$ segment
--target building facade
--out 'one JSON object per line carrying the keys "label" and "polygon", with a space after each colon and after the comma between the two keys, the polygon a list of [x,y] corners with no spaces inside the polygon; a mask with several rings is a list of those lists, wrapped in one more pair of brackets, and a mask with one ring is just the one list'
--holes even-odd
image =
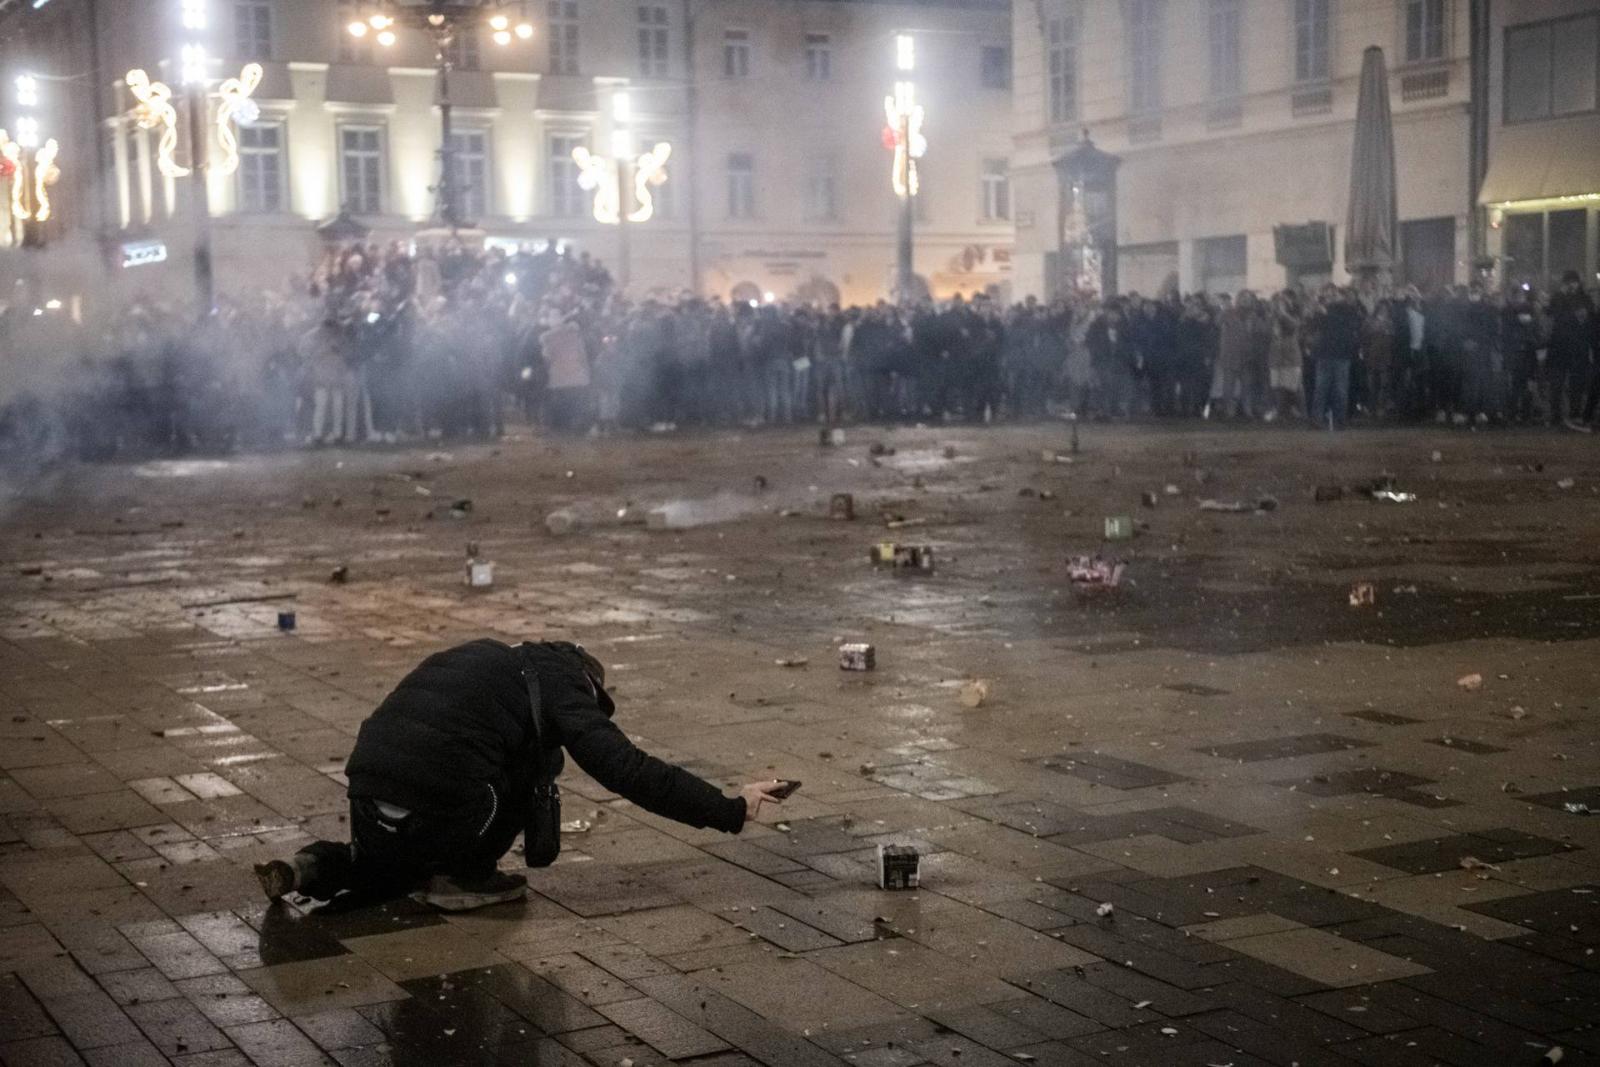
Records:
{"label": "building facade", "polygon": [[[540,0],[505,9],[534,23],[534,35],[497,45],[487,27],[462,36],[450,50],[449,94],[461,205],[489,241],[511,245],[557,239],[615,266],[624,249],[618,227],[596,223],[571,150],[580,146],[604,153],[614,95],[626,92],[639,145],[671,144],[667,182],[656,190],[656,217],[626,229],[630,273],[635,293],[697,289],[707,295],[837,296],[865,302],[885,296],[893,277],[897,211],[883,139],[884,99],[897,79],[895,36],[913,35],[928,140],[917,214],[916,268],[939,296],[1001,288],[1008,282],[1012,239],[1010,177],[1011,33],[1007,0]],[[345,29],[371,7],[354,0],[205,0],[212,82],[259,61],[265,76],[254,94],[261,116],[239,131],[239,169],[208,180],[217,285],[223,293],[278,285],[316,256],[318,226],[345,210],[378,240],[405,239],[430,223],[439,171],[440,101],[432,44],[420,31],[398,29],[392,47]],[[8,68],[28,62],[49,70],[63,91],[53,106],[61,127],[88,131],[65,147],[54,239],[63,248],[97,246],[113,289],[177,283],[189,267],[191,178],[166,178],[157,167],[159,133],[136,128],[123,72],[139,66],[177,86],[183,0],[53,0],[38,9],[13,1],[2,51]],[[43,270],[61,272],[64,258],[44,255]]]}
{"label": "building facade", "polygon": [[1600,277],[1600,53],[1600,3],[1595,0],[1521,0],[1493,5],[1487,33],[1494,54],[1487,73],[1487,170],[1478,201],[1487,209],[1487,253],[1496,257],[1505,280],[1512,284],[1542,284],[1575,270],[1592,287]]}
{"label": "building facade", "polygon": [[[1471,270],[1472,35],[1467,0],[1017,0],[1014,20],[1016,64],[1014,178],[1017,238],[1014,287],[1019,294],[1050,294],[1059,289],[1062,199],[1055,164],[1086,132],[1098,147],[1117,155],[1116,228],[1118,289],[1149,294],[1171,283],[1186,291],[1272,290],[1292,281],[1345,280],[1342,257],[1359,74],[1365,48],[1382,47],[1390,72],[1397,169],[1401,279],[1428,284],[1464,280]],[[1285,226],[1320,235],[1324,255],[1282,247]]]}

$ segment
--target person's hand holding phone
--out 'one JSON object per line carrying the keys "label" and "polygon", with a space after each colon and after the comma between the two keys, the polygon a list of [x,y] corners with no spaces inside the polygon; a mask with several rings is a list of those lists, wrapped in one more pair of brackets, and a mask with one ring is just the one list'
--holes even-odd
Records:
{"label": "person's hand holding phone", "polygon": [[746,805],[746,820],[751,821],[755,819],[763,803],[779,804],[799,786],[797,782],[792,784],[776,779],[746,784],[739,792]]}

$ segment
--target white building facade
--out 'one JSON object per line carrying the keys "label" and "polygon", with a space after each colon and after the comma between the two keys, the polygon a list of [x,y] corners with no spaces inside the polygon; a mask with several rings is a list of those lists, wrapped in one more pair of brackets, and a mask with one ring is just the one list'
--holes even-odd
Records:
{"label": "white building facade", "polygon": [[[896,78],[895,36],[913,35],[929,144],[917,217],[916,267],[939,296],[1003,288],[1009,280],[1012,239],[1010,165],[1011,27],[1006,0],[538,0],[506,11],[535,25],[532,38],[497,46],[486,28],[462,36],[452,49],[449,89],[463,208],[489,240],[510,245],[556,239],[614,266],[622,252],[618,228],[596,222],[571,153],[579,145],[604,152],[613,95],[627,92],[638,145],[672,144],[667,183],[657,190],[655,218],[627,229],[633,292],[831,296],[857,303],[885,296],[893,277],[897,211],[883,139],[884,99]],[[315,258],[318,226],[345,209],[380,241],[410,237],[434,216],[441,117],[432,43],[420,31],[399,29],[392,48],[345,30],[367,8],[354,0],[206,0],[213,80],[259,61],[266,73],[254,95],[261,117],[240,131],[240,168],[209,178],[217,286],[224,293],[279,285]],[[98,94],[81,82],[81,106],[96,107],[101,143],[80,145],[74,165],[101,179],[78,193],[95,207],[61,196],[61,241],[93,233],[110,267],[112,288],[148,288],[170,273],[175,285],[189,265],[188,179],[165,179],[156,167],[157,134],[132,124],[123,73],[137,66],[176,84],[179,0],[56,0],[37,14],[95,29],[94,57],[77,33],[76,74],[92,62],[107,81]]]}
{"label": "white building facade", "polygon": [[[1149,294],[1175,282],[1184,291],[1272,290],[1292,281],[1345,280],[1342,255],[1359,72],[1366,47],[1382,47],[1390,70],[1397,166],[1402,279],[1434,284],[1467,279],[1471,268],[1469,225],[1474,214],[1470,166],[1472,75],[1468,0],[1018,0],[1014,21],[1016,64],[1014,181],[1017,210],[1016,292],[1048,296],[1057,289],[1059,186],[1053,165],[1086,131],[1097,146],[1120,157],[1117,196],[1118,289]],[[1274,229],[1324,223],[1332,253],[1322,265],[1282,264]]]}

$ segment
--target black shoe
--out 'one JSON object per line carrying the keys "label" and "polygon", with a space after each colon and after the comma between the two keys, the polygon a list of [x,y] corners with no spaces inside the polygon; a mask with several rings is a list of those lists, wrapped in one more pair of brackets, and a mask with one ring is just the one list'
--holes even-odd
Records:
{"label": "black shoe", "polygon": [[297,888],[297,871],[291,864],[281,860],[276,860],[263,864],[254,865],[254,870],[263,891],[269,901],[275,902]]}
{"label": "black shoe", "polygon": [[445,911],[459,912],[522,899],[527,886],[526,877],[496,870],[486,877],[470,879],[441,875],[432,876],[425,888],[415,895],[417,899]]}

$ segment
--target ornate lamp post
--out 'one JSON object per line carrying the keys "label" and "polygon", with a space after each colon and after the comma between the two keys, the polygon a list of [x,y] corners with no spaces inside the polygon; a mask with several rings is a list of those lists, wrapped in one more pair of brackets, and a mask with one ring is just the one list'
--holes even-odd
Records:
{"label": "ornate lamp post", "polygon": [[593,214],[598,223],[618,226],[619,261],[618,288],[625,290],[629,284],[631,271],[631,253],[628,234],[629,225],[647,222],[655,215],[652,189],[667,181],[666,164],[671,154],[671,144],[659,141],[647,152],[637,155],[632,127],[631,97],[625,89],[617,89],[611,97],[610,154],[600,155],[581,145],[573,150],[573,157],[580,170],[579,185],[594,193]]}
{"label": "ornate lamp post", "polygon": [[14,100],[17,110],[11,133],[0,127],[0,182],[9,183],[9,194],[6,199],[10,238],[13,244],[28,248],[42,247],[44,242],[43,224],[51,218],[53,210],[48,188],[61,176],[57,162],[59,147],[55,139],[42,137],[37,111],[39,104],[38,78],[29,74],[16,76],[14,83]]}
{"label": "ornate lamp post", "polygon": [[892,187],[900,202],[897,239],[896,295],[900,302],[909,302],[915,295],[914,245],[915,198],[919,193],[918,161],[926,152],[927,142],[922,130],[925,109],[916,102],[914,38],[908,34],[898,34],[895,40],[896,65],[898,76],[891,95],[885,98],[886,127],[883,136],[885,147],[893,152]]}
{"label": "ornate lamp post", "polygon": [[[452,126],[452,104],[449,93],[449,75],[453,67],[448,50],[463,32],[481,24],[488,29],[495,44],[504,48],[517,39],[530,40],[536,31],[527,17],[527,0],[379,0],[366,6],[347,26],[347,32],[359,39],[371,38],[386,49],[397,44],[397,28],[417,29],[428,34],[434,46],[441,118],[440,177],[436,192],[435,222],[454,230],[468,224],[462,214]],[[506,12],[515,11],[516,18]]]}
{"label": "ornate lamp post", "polygon": [[[129,70],[124,81],[137,103],[130,114],[142,129],[161,129],[157,150],[157,166],[164,178],[195,178],[189,185],[196,289],[201,319],[209,317],[215,305],[209,184],[211,174],[231,175],[239,165],[236,125],[252,123],[260,114],[251,96],[262,80],[263,70],[259,64],[246,64],[238,77],[225,78],[213,88],[210,77],[211,61],[207,47],[210,27],[208,0],[176,0],[182,33],[179,55],[179,73],[183,97],[175,103],[173,90],[164,82],[152,80],[143,69]],[[184,154],[188,162],[180,161],[180,141],[186,141]],[[213,127],[220,152],[212,151]],[[186,112],[180,123],[179,102]]]}

